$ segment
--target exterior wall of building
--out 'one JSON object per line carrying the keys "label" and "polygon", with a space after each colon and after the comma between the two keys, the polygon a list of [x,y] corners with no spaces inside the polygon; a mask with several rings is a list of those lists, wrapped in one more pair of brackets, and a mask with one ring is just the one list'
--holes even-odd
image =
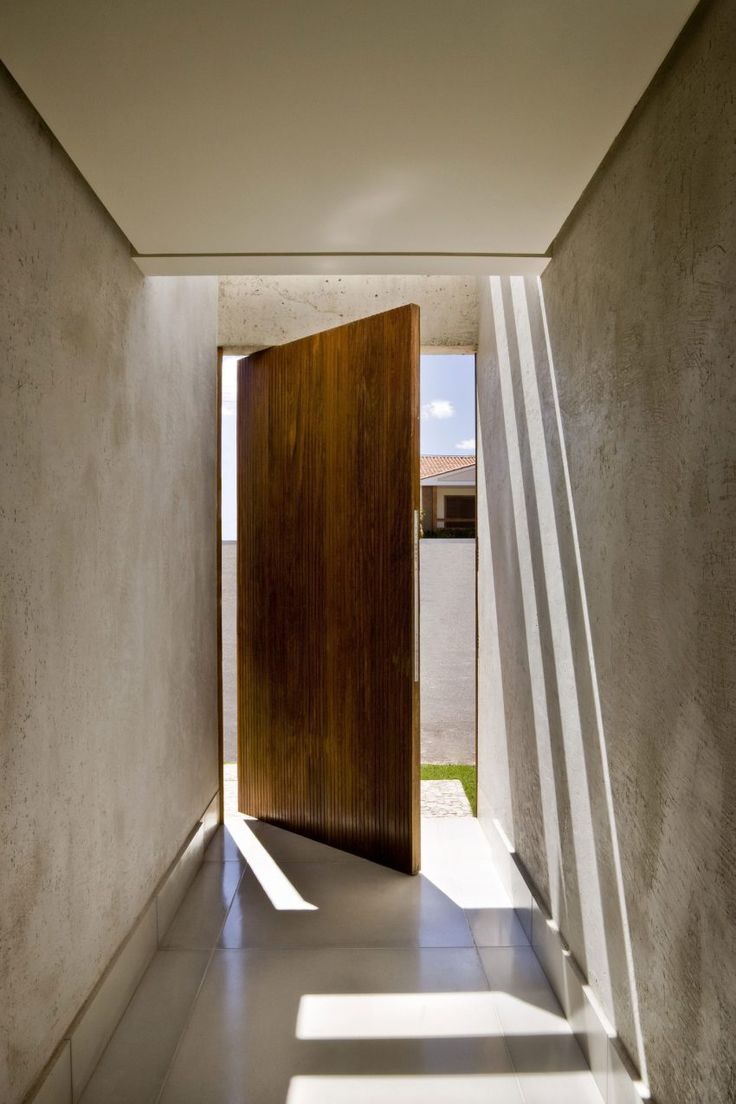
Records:
{"label": "exterior wall of building", "polygon": [[434,488],[430,486],[422,486],[421,493],[422,526],[423,530],[428,530],[432,528],[434,524]]}
{"label": "exterior wall of building", "polygon": [[446,500],[448,496],[457,496],[462,497],[475,498],[476,494],[476,487],[446,486],[436,486],[436,512],[437,524],[439,528],[444,528],[444,520],[447,515],[447,507]]}
{"label": "exterior wall of building", "polygon": [[420,692],[422,761],[475,763],[476,674],[475,591],[475,541],[466,539],[430,540],[420,541]]}
{"label": "exterior wall of building", "polygon": [[128,244],[8,75],[0,69],[1,214],[0,323],[4,346],[0,364],[0,640],[2,647],[0,773],[0,1100],[16,1104],[39,1073],[217,789],[215,384],[216,280],[143,278],[131,260]]}
{"label": "exterior wall of building", "polygon": [[553,259],[542,280],[484,279],[478,364],[479,434],[480,681],[479,692],[480,819],[500,822],[659,1104],[695,1104],[733,1100],[736,1078],[733,1032],[736,1003],[736,821],[734,799],[736,744],[733,737],[736,495],[736,329],[736,5],[730,0],[701,5],[552,248]]}
{"label": "exterior wall of building", "polygon": [[223,659],[224,758],[226,764],[237,761],[237,564],[237,541],[227,541],[222,544],[222,619],[223,637],[222,641]]}

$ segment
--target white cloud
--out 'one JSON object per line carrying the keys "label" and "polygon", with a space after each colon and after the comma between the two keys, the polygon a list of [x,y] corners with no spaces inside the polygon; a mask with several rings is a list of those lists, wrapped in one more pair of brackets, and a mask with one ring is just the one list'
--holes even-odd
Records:
{"label": "white cloud", "polygon": [[452,402],[447,400],[433,400],[422,405],[421,415],[423,419],[435,418],[438,419],[446,419],[454,417],[455,413],[455,408]]}
{"label": "white cloud", "polygon": [[476,443],[474,438],[467,438],[457,443],[455,447],[460,450],[465,451],[475,451]]}

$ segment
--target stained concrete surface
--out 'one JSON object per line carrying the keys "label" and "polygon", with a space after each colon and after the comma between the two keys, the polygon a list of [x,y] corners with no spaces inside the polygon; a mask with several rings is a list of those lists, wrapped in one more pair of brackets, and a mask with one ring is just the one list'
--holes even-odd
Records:
{"label": "stained concrete surface", "polygon": [[[736,820],[734,798],[736,747],[733,740],[736,498],[734,494],[736,401],[736,144],[736,5],[730,0],[703,5],[603,165],[553,250],[543,288],[576,525],[570,511],[537,283],[503,281],[494,325],[490,283],[484,290],[478,372],[481,431],[479,481],[481,701],[479,807],[481,819],[498,818],[551,905],[556,921],[660,1104],[727,1104],[736,1091],[733,1038],[736,1021]],[[508,341],[510,389],[503,386],[502,351]],[[575,532],[585,587],[580,591]],[[534,371],[524,374],[530,348]],[[552,525],[544,499],[551,493]]]}
{"label": "stained concrete surface", "polygon": [[[421,745],[423,762],[475,763],[475,541],[461,539],[435,539],[421,541],[420,607],[421,643],[420,687],[421,691]],[[234,763],[237,753],[236,677],[236,543],[223,541],[223,670],[225,761]]]}
{"label": "stained concrete surface", "polygon": [[408,303],[417,303],[420,308],[421,343],[424,348],[450,349],[475,348],[478,328],[478,294],[476,278],[467,276],[243,276],[221,277],[219,283],[218,340],[225,347],[244,352],[293,340]]}
{"label": "stained concrete surface", "polygon": [[0,1100],[16,1104],[40,1071],[217,787],[216,672],[215,389],[216,281],[207,279],[144,280],[130,259],[130,248],[30,106],[0,69],[0,255],[0,611],[1,674],[0,679]]}

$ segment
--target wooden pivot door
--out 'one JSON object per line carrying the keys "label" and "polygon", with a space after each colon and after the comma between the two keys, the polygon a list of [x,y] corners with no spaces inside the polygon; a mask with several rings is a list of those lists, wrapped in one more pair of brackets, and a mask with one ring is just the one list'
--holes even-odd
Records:
{"label": "wooden pivot door", "polygon": [[238,362],[238,770],[240,811],[411,874],[419,868],[418,514],[419,496],[419,310],[406,306],[278,347],[258,352]]}

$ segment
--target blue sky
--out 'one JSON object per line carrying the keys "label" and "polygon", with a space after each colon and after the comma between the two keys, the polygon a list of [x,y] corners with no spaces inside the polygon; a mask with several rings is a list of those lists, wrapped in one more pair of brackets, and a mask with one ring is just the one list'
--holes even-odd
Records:
{"label": "blue sky", "polygon": [[222,540],[233,541],[237,539],[236,526],[237,513],[236,508],[237,495],[236,478],[236,411],[237,389],[237,356],[224,356],[223,362],[222,405]]}
{"label": "blue sky", "polygon": [[[420,449],[422,454],[475,455],[474,359],[472,355],[430,355],[421,357],[421,398]],[[229,541],[236,539],[236,373],[237,357],[224,357],[223,364],[222,475],[222,538]]]}
{"label": "blue sky", "polygon": [[420,450],[422,454],[474,455],[475,449],[474,357],[470,355],[433,355],[421,356],[421,417]]}

